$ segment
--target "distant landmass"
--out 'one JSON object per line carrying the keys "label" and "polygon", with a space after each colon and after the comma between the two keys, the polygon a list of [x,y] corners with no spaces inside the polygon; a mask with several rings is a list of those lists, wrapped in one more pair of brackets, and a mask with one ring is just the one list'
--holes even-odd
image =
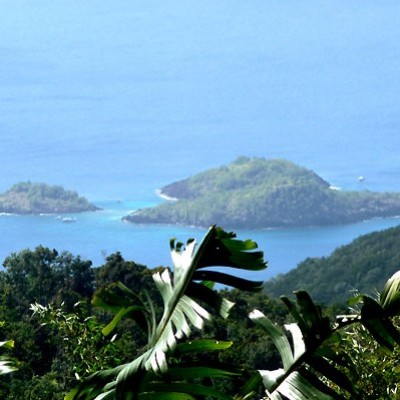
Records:
{"label": "distant landmass", "polygon": [[400,215],[400,193],[380,193],[365,191],[346,191],[336,190],[327,182],[312,171],[286,160],[240,157],[231,164],[203,172],[186,179],[169,184],[159,191],[162,196],[177,201],[169,201],[156,207],[137,210],[123,219],[135,223],[149,223],[176,224],[192,226],[207,226],[215,223],[228,228],[246,228],[251,229],[320,226],[343,224],[379,217],[391,217]]}
{"label": "distant landmass", "polygon": [[317,258],[309,258],[300,263],[297,267],[285,274],[279,275],[265,283],[264,288],[267,294],[274,297],[291,294],[294,290],[307,290],[314,300],[326,304],[342,304],[352,295],[352,291],[357,290],[361,293],[373,294],[375,290],[381,291],[387,279],[400,269],[400,226],[361,236],[348,245],[339,247],[329,257]]}
{"label": "distant landmass", "polygon": [[54,214],[75,213],[87,211],[94,211],[100,209],[85,198],[78,195],[76,191],[66,190],[61,186],[57,185],[49,185],[42,183],[21,182],[12,186],[9,190],[0,195],[0,212],[4,213],[23,214],[36,214],[45,213]]}

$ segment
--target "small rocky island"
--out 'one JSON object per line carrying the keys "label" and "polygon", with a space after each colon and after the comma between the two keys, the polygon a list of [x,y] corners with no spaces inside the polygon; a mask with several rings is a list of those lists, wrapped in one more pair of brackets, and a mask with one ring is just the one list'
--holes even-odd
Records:
{"label": "small rocky island", "polygon": [[123,219],[135,223],[144,223],[177,224],[189,226],[205,226],[216,224],[227,227],[252,229],[321,226],[344,224],[380,217],[391,217],[400,215],[400,193],[378,193],[367,191],[346,191],[336,190],[327,182],[312,171],[294,164],[288,160],[241,157],[231,164],[206,171],[163,187],[160,192],[163,197],[177,200],[163,203],[156,207],[137,210]]}
{"label": "small rocky island", "polygon": [[78,195],[76,191],[66,190],[61,186],[57,185],[49,185],[42,183],[21,182],[12,186],[9,190],[0,195],[0,212],[5,213],[22,214],[26,215],[31,214],[56,214],[75,213],[98,210],[100,209],[85,198]]}

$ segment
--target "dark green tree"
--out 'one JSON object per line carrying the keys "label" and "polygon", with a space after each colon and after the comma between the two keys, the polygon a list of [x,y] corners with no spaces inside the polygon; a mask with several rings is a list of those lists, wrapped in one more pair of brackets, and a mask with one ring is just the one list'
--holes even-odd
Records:
{"label": "dark green tree", "polygon": [[0,272],[0,279],[2,302],[9,310],[13,310],[20,318],[28,313],[29,308],[32,303],[48,304],[55,300],[67,302],[70,306],[80,299],[90,299],[94,291],[94,273],[91,267],[91,261],[85,261],[66,252],[59,254],[56,250],[38,246],[34,250],[26,249],[8,256],[3,263],[5,270]]}
{"label": "dark green tree", "polygon": [[[114,313],[114,319],[102,330],[106,335],[113,331],[122,318],[130,316],[148,335],[148,341],[142,353],[130,362],[108,370],[98,371],[85,380],[67,396],[65,400],[114,399],[121,400],[132,399],[244,399],[266,397],[273,400],[287,399],[292,400],[362,398],[356,384],[357,367],[342,342],[348,328],[360,323],[369,332],[378,345],[390,352],[400,343],[400,332],[393,323],[393,318],[400,315],[400,274],[396,274],[387,282],[378,300],[365,295],[358,296],[355,301],[360,303],[360,313],[340,315],[333,321],[316,305],[306,291],[297,291],[295,301],[287,297],[281,298],[293,320],[282,329],[259,310],[252,311],[249,316],[259,328],[259,332],[264,331],[278,350],[279,356],[276,360],[280,365],[273,370],[259,369],[244,387],[240,395],[228,394],[223,390],[226,386],[214,383],[217,378],[228,379],[239,372],[231,365],[222,364],[220,357],[208,364],[195,355],[205,351],[207,355],[213,350],[224,350],[232,346],[230,342],[196,338],[192,331],[192,325],[203,331],[203,323],[215,313],[226,317],[233,305],[224,292],[218,293],[212,290],[213,282],[250,290],[260,290],[260,283],[254,283],[208,268],[214,265],[244,268],[251,270],[265,268],[261,252],[254,251],[256,244],[250,241],[242,242],[218,228],[212,227],[195,251],[195,241],[191,240],[185,245],[173,242],[171,247],[175,270],[154,273],[153,279],[163,298],[164,308],[161,318],[157,320],[150,298],[133,292],[120,282],[97,292],[92,303]],[[229,337],[228,330],[222,327],[218,332],[225,338]],[[253,342],[254,336],[248,334],[249,341]],[[261,386],[266,391],[260,395]]]}

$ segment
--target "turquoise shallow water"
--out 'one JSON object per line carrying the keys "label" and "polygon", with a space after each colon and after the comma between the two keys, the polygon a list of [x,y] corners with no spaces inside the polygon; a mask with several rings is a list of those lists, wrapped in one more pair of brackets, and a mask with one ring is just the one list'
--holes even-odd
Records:
{"label": "turquoise shallow water", "polygon": [[[189,238],[201,239],[205,233],[206,229],[156,225],[136,225],[120,221],[121,217],[134,208],[143,206],[143,203],[112,201],[98,202],[104,208],[102,211],[72,215],[77,220],[73,223],[64,223],[56,216],[50,215],[26,217],[18,216],[0,216],[0,229],[4,234],[2,240],[0,254],[1,261],[12,252],[16,252],[28,247],[32,249],[39,244],[62,251],[66,250],[93,261],[93,266],[100,266],[104,261],[106,256],[119,250],[125,258],[152,267],[170,265],[169,240],[172,236],[184,242]],[[345,244],[362,234],[398,225],[399,219],[379,219],[342,226],[322,228],[250,231],[236,231],[238,237],[242,239],[250,238],[256,241],[270,264],[266,271],[254,273],[240,273],[242,277],[264,280],[277,274],[285,272],[293,268],[306,257],[326,256],[338,246]]]}

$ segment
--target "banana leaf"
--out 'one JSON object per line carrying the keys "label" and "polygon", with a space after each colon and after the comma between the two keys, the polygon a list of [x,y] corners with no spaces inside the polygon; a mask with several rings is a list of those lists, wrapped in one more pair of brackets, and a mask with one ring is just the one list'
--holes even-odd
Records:
{"label": "banana leaf", "polygon": [[[227,344],[217,346],[208,341],[198,342],[194,345],[185,342],[191,336],[193,329],[202,330],[205,322],[212,319],[215,314],[227,317],[233,304],[212,288],[214,283],[226,285],[244,290],[255,291],[262,289],[262,282],[255,282],[235,277],[228,272],[222,272],[212,268],[237,268],[252,271],[258,271],[266,268],[266,263],[263,258],[263,252],[257,250],[257,244],[250,240],[241,241],[237,239],[234,233],[225,231],[212,225],[198,246],[195,240],[191,239],[184,244],[173,239],[170,241],[173,271],[167,269],[153,273],[153,280],[163,300],[163,312],[160,320],[156,319],[151,299],[142,299],[120,283],[96,293],[92,304],[114,313],[114,318],[104,329],[104,334],[109,334],[123,317],[132,317],[141,329],[147,331],[148,337],[147,347],[141,355],[129,363],[108,371],[101,371],[89,377],[67,396],[67,400],[112,398],[119,399],[160,398],[182,399],[182,393],[186,393],[185,399],[209,396],[222,399],[227,398],[224,394],[206,387],[180,384],[164,380],[167,376],[171,379],[173,372],[178,373],[169,364],[169,359],[174,353],[208,351],[213,347],[217,350],[227,347]],[[196,366],[197,370],[203,377],[228,376],[233,372],[227,366],[217,369],[207,366]],[[192,374],[196,371],[188,367],[187,373]],[[166,397],[169,391],[172,397]]]}

